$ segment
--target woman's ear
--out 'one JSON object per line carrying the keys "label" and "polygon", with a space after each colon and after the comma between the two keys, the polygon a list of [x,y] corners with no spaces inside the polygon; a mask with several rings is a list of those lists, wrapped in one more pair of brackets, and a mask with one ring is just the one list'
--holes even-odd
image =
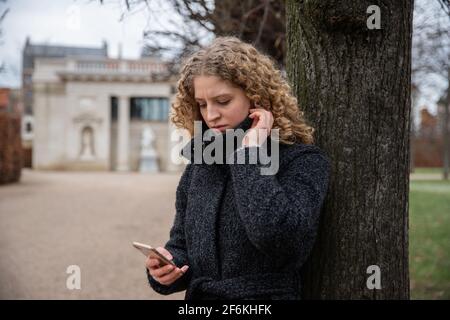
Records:
{"label": "woman's ear", "polygon": [[261,106],[259,102],[255,101],[253,101],[252,106],[253,104],[253,108],[260,108]]}

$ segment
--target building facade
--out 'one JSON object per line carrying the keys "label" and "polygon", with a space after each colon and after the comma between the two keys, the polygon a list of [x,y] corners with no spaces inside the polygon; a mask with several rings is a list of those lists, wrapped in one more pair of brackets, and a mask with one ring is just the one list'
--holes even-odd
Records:
{"label": "building facade", "polygon": [[171,160],[174,144],[170,138],[173,128],[169,123],[169,111],[175,91],[176,80],[169,75],[166,64],[155,58],[142,58],[137,60],[115,59],[100,55],[84,55],[79,53],[72,56],[68,50],[67,55],[55,57],[38,56],[33,58],[33,70],[30,77],[32,97],[32,102],[29,108],[33,121],[32,163],[34,169],[71,170],[91,170],[142,171],[144,131],[146,134],[146,148],[154,150],[154,159],[157,171],[180,171],[184,165]]}

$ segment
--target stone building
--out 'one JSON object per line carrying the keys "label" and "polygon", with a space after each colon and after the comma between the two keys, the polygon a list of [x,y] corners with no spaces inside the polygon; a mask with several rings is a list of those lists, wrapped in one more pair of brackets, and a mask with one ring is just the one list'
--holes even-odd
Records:
{"label": "stone building", "polygon": [[84,48],[38,45],[31,45],[28,39],[24,49],[24,64],[23,81],[25,113],[31,115],[32,127],[32,161],[34,169],[88,170],[139,171],[142,161],[142,136],[144,131],[152,133],[146,136],[154,139],[147,147],[154,148],[157,171],[179,171],[182,167],[169,159],[174,145],[170,141],[170,135],[173,129],[168,120],[170,107],[175,91],[176,79],[168,73],[167,64],[157,58],[147,57],[134,60],[108,57],[106,44],[101,48]]}

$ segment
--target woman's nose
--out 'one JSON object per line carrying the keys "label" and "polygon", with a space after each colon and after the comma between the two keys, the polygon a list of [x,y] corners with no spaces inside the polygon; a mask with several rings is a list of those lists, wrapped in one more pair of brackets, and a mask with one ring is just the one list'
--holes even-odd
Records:
{"label": "woman's nose", "polygon": [[207,109],[207,120],[209,121],[213,121],[219,117],[220,115],[220,114],[215,108],[211,107]]}

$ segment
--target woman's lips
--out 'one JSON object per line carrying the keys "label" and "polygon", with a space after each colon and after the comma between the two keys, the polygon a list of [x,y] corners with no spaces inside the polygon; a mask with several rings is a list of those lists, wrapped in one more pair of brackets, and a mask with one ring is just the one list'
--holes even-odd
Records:
{"label": "woman's lips", "polygon": [[221,126],[213,127],[213,129],[221,131],[224,131],[226,129],[227,125],[225,125]]}

